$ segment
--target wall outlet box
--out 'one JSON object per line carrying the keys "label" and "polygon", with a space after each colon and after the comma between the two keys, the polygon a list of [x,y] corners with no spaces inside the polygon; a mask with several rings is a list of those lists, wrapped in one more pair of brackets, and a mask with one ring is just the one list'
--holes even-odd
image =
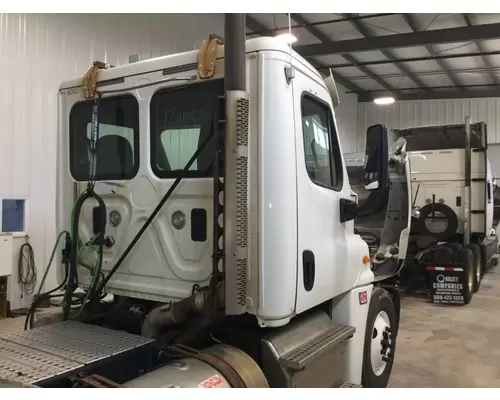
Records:
{"label": "wall outlet box", "polygon": [[0,276],[8,276],[12,275],[13,271],[13,237],[12,233],[0,233]]}

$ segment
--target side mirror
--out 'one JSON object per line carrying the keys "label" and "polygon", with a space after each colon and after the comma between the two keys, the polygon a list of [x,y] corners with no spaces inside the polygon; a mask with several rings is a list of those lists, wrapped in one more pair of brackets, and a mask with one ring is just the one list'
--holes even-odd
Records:
{"label": "side mirror", "polygon": [[388,183],[388,136],[386,127],[380,124],[371,126],[367,129],[364,174],[364,184],[366,190],[383,190],[387,187]]}

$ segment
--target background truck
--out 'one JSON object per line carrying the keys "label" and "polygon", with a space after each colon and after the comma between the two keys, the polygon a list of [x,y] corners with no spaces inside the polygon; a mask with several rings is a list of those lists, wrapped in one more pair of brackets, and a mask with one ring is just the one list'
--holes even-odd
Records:
{"label": "background truck", "polygon": [[[59,120],[57,225],[61,232],[54,253],[61,286],[38,296],[27,319],[25,331],[0,338],[1,355],[9,360],[8,369],[0,362],[0,377],[24,384],[48,387],[334,387],[347,386],[386,387],[395,357],[400,301],[393,279],[403,265],[406,254],[411,212],[405,152],[389,152],[386,128],[374,125],[367,132],[367,160],[363,180],[368,190],[387,199],[371,235],[381,243],[375,248],[355,232],[353,220],[358,212],[357,196],[351,189],[339,143],[334,114],[339,99],[332,76],[324,79],[310,64],[285,45],[270,37],[245,41],[245,15],[227,14],[225,40],[212,36],[199,50],[112,68],[97,62],[85,77],[63,83],[59,93]],[[37,302],[56,296],[62,297],[62,311],[50,317],[34,318]]]}
{"label": "background truck", "polygon": [[[410,290],[423,288],[430,289],[431,298],[435,303],[454,304],[467,304],[479,288],[482,277],[489,266],[497,262],[494,256],[497,251],[498,241],[495,229],[498,222],[498,212],[494,214],[494,195],[496,187],[488,158],[487,126],[483,121],[472,125],[467,117],[464,124],[429,126],[396,130],[391,131],[389,142],[394,143],[403,138],[406,144],[405,150],[409,160],[411,187],[412,220],[406,264],[400,273],[400,284]],[[355,160],[361,158],[360,154],[345,155],[349,171],[355,168]]]}

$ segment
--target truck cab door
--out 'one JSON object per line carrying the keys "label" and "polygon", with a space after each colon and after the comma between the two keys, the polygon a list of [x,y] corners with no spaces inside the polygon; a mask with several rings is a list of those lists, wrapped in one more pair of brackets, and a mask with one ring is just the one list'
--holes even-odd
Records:
{"label": "truck cab door", "polygon": [[342,158],[331,99],[327,89],[314,77],[298,68],[295,77],[292,81],[294,94],[295,122],[296,139],[298,225],[297,284],[296,313],[300,313],[352,288],[357,280],[359,269],[355,266],[351,267],[353,257],[358,259],[360,246],[367,246],[361,241],[357,240],[354,234],[352,221],[341,222],[340,209],[340,199],[352,200],[349,185]]}

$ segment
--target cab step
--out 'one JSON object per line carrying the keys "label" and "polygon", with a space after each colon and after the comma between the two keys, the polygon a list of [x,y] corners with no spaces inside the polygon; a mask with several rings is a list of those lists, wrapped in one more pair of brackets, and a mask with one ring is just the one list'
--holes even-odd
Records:
{"label": "cab step", "polygon": [[282,355],[279,359],[279,363],[284,367],[299,370],[303,368],[316,358],[324,354],[337,345],[354,335],[355,331],[354,327],[346,325],[333,325],[325,329],[305,342]]}

